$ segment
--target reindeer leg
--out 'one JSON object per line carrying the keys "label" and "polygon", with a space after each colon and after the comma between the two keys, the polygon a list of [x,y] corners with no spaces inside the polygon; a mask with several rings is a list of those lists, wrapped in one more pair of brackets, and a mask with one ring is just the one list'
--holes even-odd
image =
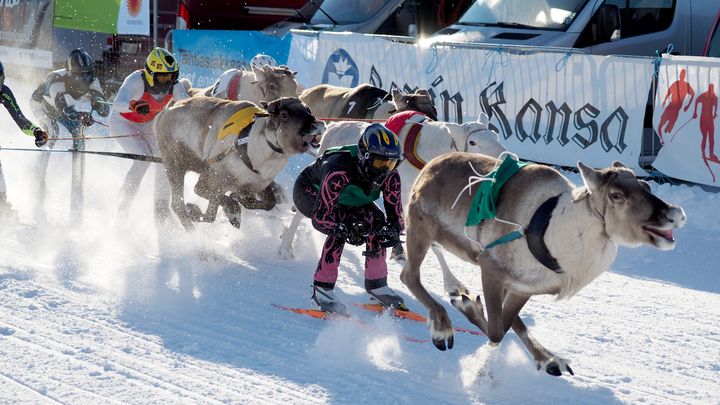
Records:
{"label": "reindeer leg", "polygon": [[505,330],[503,326],[503,306],[504,288],[501,280],[494,274],[493,269],[483,268],[482,277],[483,290],[485,301],[485,305],[487,312],[487,328],[486,333],[489,339],[492,343],[499,344],[505,334]]}
{"label": "reindeer leg", "polygon": [[442,248],[436,243],[433,243],[431,248],[438,260],[442,273],[444,288],[445,292],[451,296],[469,295],[469,291],[465,285],[457,279],[451,271],[446,261],[442,252]]}
{"label": "reindeer leg", "polygon": [[241,207],[234,197],[224,196],[220,196],[220,202],[226,215],[230,222],[234,227],[239,229],[241,224]]}
{"label": "reindeer leg", "polygon": [[234,193],[230,196],[240,203],[245,209],[260,209],[268,211],[275,207],[277,202],[276,195],[273,185],[271,184],[262,191],[258,193],[254,193],[250,192],[246,193]]}
{"label": "reindeer leg", "polygon": [[[444,307],[431,296],[421,283],[420,270],[421,263],[426,255],[432,241],[428,237],[429,233],[425,226],[413,226],[417,220],[418,225],[423,224],[424,220],[416,219],[408,226],[407,239],[407,259],[400,276],[401,281],[405,284],[414,296],[429,312],[428,323],[433,344],[440,350],[451,349],[454,343],[454,338],[452,324]],[[409,219],[413,219],[412,211],[409,215]]]}
{"label": "reindeer leg", "polygon": [[521,340],[536,362],[538,370],[543,369],[549,374],[555,376],[561,376],[563,369],[572,375],[575,374],[569,365],[569,361],[556,356],[541,345],[529,332],[526,326],[520,317],[516,315],[512,322],[512,328]]}
{"label": "reindeer leg", "polygon": [[186,208],[186,205],[184,201],[184,180],[185,172],[172,165],[167,165],[166,169],[171,190],[171,207],[179,219],[184,228],[189,231],[193,229],[192,219]]}
{"label": "reindeer leg", "polygon": [[[284,259],[288,259],[294,257],[293,245],[292,246],[295,235],[304,216],[303,214],[297,211],[293,217],[291,223],[288,228],[284,231],[280,238],[281,242],[278,250],[278,254]],[[292,207],[296,210],[294,206]]]}

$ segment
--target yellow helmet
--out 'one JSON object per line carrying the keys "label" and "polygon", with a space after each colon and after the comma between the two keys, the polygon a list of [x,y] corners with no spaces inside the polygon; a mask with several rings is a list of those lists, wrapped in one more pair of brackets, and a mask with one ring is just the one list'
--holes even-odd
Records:
{"label": "yellow helmet", "polygon": [[176,83],[179,75],[179,67],[177,62],[172,53],[165,49],[160,47],[155,47],[149,54],[147,58],[144,72],[146,80],[150,87],[154,88],[161,84],[155,81],[156,74],[172,74],[172,79],[170,82],[170,87]]}

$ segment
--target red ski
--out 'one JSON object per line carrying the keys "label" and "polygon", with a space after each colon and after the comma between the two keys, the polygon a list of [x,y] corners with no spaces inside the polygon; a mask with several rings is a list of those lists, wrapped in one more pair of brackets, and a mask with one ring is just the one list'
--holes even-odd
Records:
{"label": "red ski", "polygon": [[[283,305],[271,304],[276,308],[297,314],[303,315],[322,320],[333,319],[345,319],[354,321],[368,328],[369,324],[363,320],[350,315],[346,315],[333,313],[322,311],[318,309],[298,308],[282,306]],[[402,335],[403,339],[415,343],[426,343],[430,341],[429,339],[419,339],[406,335]]]}
{"label": "red ski", "polygon": [[[363,309],[374,312],[379,313],[387,312],[388,313],[395,317],[414,321],[424,323],[426,322],[426,317],[408,309],[397,309],[387,308],[379,304],[354,304]],[[458,332],[462,332],[479,336],[485,336],[481,331],[459,327],[454,327],[453,329]]]}

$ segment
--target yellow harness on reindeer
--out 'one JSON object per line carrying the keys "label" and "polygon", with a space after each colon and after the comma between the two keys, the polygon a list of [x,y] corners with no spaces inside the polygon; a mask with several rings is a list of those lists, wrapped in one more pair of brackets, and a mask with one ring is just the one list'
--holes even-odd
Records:
{"label": "yellow harness on reindeer", "polygon": [[238,111],[228,118],[219,132],[217,138],[219,141],[228,136],[240,134],[244,129],[254,122],[256,115],[267,115],[266,111],[256,106],[248,106]]}

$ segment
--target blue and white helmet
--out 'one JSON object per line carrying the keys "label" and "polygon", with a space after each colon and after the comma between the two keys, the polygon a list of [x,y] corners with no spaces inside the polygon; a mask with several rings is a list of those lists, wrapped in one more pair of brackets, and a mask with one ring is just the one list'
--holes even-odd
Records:
{"label": "blue and white helmet", "polygon": [[251,59],[250,65],[253,70],[255,69],[262,70],[264,66],[273,66],[273,67],[277,66],[276,60],[272,57],[268,55],[264,54],[258,54]]}
{"label": "blue and white helmet", "polygon": [[377,187],[382,184],[389,173],[396,168],[402,158],[402,153],[399,139],[397,135],[383,124],[375,123],[367,127],[361,136],[358,142],[358,165],[363,176]]}

